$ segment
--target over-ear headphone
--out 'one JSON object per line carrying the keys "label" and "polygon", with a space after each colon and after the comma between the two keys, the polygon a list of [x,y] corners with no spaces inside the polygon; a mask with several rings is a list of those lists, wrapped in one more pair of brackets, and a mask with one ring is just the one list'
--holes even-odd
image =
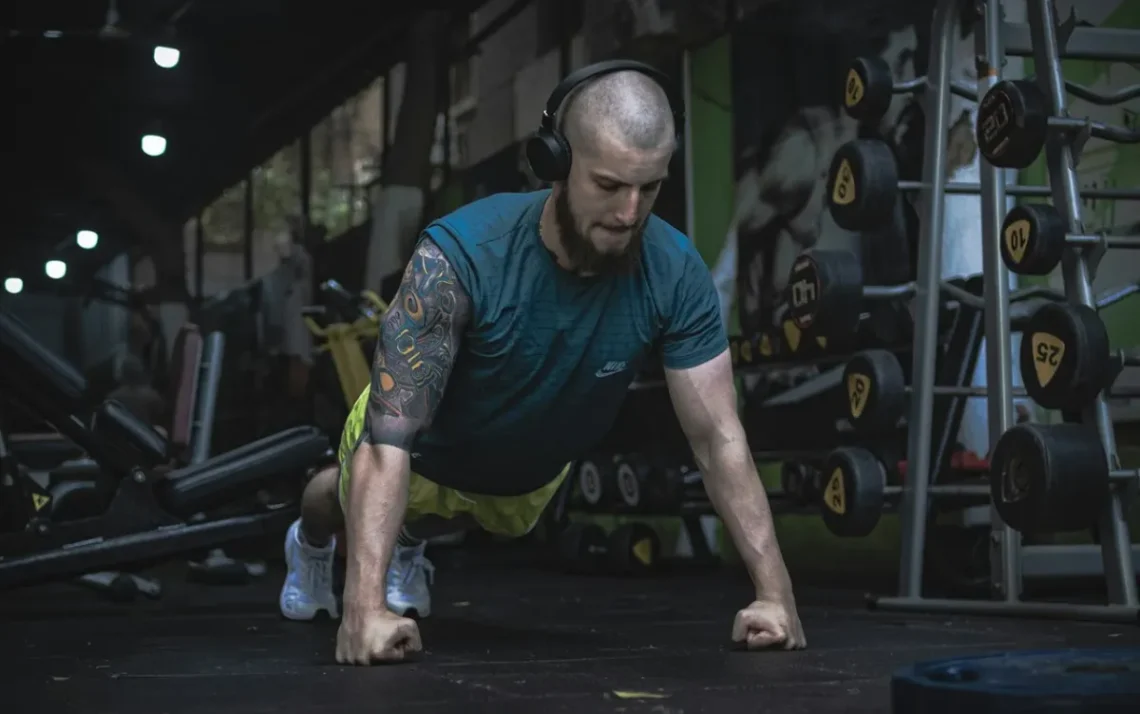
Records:
{"label": "over-ear headphone", "polygon": [[556,86],[547,101],[538,130],[528,141],[525,149],[528,162],[535,176],[541,181],[550,182],[565,180],[569,175],[572,159],[570,146],[564,135],[558,130],[555,118],[560,107],[570,93],[583,83],[603,75],[620,71],[637,71],[655,80],[665,92],[671,107],[678,144],[682,135],[685,117],[684,101],[674,83],[661,71],[647,64],[631,60],[608,60],[586,66],[570,74]]}

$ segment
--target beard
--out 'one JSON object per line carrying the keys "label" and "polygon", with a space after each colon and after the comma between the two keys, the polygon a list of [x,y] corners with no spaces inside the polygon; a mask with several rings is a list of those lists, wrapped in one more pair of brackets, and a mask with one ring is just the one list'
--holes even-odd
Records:
{"label": "beard", "polygon": [[629,242],[621,251],[612,253],[598,250],[588,237],[578,230],[569,196],[569,191],[563,189],[555,200],[555,216],[562,245],[571,264],[577,272],[601,275],[615,275],[631,272],[640,261],[645,221],[632,228]]}

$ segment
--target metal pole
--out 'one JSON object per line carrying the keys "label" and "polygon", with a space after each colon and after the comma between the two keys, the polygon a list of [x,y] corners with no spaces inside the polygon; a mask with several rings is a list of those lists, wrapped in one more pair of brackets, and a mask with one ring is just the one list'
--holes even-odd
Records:
{"label": "metal pole", "polygon": [[913,391],[908,429],[908,472],[900,514],[902,533],[899,593],[905,597],[921,597],[922,572],[931,462],[931,434],[933,427],[934,391],[939,314],[944,206],[946,175],[946,147],[950,93],[949,89],[954,40],[959,30],[958,0],[939,0],[933,13],[930,58],[928,69],[929,89],[925,97],[926,130],[924,151],[922,204],[915,306],[915,337],[913,361]]}
{"label": "metal pole", "polygon": [[[1009,318],[1009,274],[1001,256],[1001,229],[1006,209],[1005,172],[987,161],[980,160],[980,168],[985,314],[987,394],[989,443],[987,451],[991,452],[1004,432],[1013,425],[1012,378],[1012,351]],[[1002,522],[991,503],[990,512],[991,525],[990,556],[992,594],[1009,602],[1018,602],[1021,596],[1020,534]],[[984,0],[984,28],[976,34],[979,85],[977,93],[981,96],[1000,80],[1004,56],[1000,33],[1003,21],[1001,0]]]}
{"label": "metal pole", "polygon": [[692,127],[692,67],[691,50],[686,48],[682,55],[682,96],[686,106],[684,118],[682,148],[684,163],[684,181],[686,234],[690,240],[695,241],[695,192],[693,168]]}
{"label": "metal pole", "polygon": [[[1115,485],[1098,522],[1109,603],[1132,606],[1139,605],[1135,573],[1121,487]],[[1050,101],[1050,115],[1058,117],[1067,117],[1066,97],[1053,0],[1030,0],[1027,15],[1032,41],[1037,81]],[[1055,206],[1067,222],[1069,233],[1085,233],[1081,212],[1079,187],[1072,148],[1064,137],[1052,136],[1046,144],[1046,159]],[[1066,252],[1062,268],[1066,296],[1071,303],[1095,307],[1088,252],[1071,250]],[[1103,394],[1081,415],[1084,423],[1095,423],[1112,469],[1120,468],[1110,413]]]}
{"label": "metal pole", "polygon": [[190,463],[200,463],[210,457],[212,449],[212,435],[215,423],[217,399],[225,350],[225,335],[221,332],[211,332],[205,339],[202,355],[201,373],[199,379],[195,429],[192,433],[191,456]]}

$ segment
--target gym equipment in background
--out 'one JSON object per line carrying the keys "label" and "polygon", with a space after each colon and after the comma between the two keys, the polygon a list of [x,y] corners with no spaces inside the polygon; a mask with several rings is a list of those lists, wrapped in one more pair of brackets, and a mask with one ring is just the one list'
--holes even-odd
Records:
{"label": "gym equipment in background", "polygon": [[[1104,393],[1116,374],[1094,379],[1092,372],[1109,349],[1095,311],[1135,287],[1097,301],[1089,279],[1110,241],[1104,239],[1063,259],[1064,304],[1043,306],[1021,319],[1014,315],[1006,266],[1010,262],[1039,271],[1057,255],[1057,216],[1065,227],[1081,225],[1081,199],[1140,200],[1140,189],[1079,189],[1075,167],[1087,136],[1136,142],[1137,131],[1110,128],[1067,116],[1066,91],[1096,100],[1094,93],[1063,81],[1061,58],[1140,61],[1140,32],[1080,26],[1074,12],[1062,25],[1051,0],[1027,0],[1027,24],[1007,23],[998,0],[979,1],[975,33],[982,94],[975,131],[983,160],[978,186],[948,182],[946,141],[950,92],[950,67],[962,20],[960,2],[938,0],[933,17],[927,79],[923,83],[926,122],[922,181],[896,183],[896,191],[920,191],[921,236],[915,307],[915,338],[908,423],[907,478],[901,495],[902,549],[898,596],[872,598],[869,605],[885,610],[1079,619],[1134,623],[1140,613],[1135,564],[1139,554],[1129,538],[1125,502],[1140,473],[1118,471],[1115,437]],[[990,599],[936,599],[923,596],[923,565],[933,475],[930,427],[938,388],[936,354],[944,199],[951,192],[981,196],[988,415],[993,457],[990,464]],[[857,143],[850,148],[872,172],[849,158],[850,171],[834,166],[832,205],[833,216],[850,226],[879,220],[878,207],[892,180],[882,151]],[[1051,404],[1062,405],[1069,424],[1045,427],[1013,424],[1011,330],[1022,329],[1026,391]],[[1023,598],[1024,579],[1076,575],[1104,577],[1108,596],[1105,604],[1030,602]],[[1082,527],[1093,521],[1100,542],[1090,545],[1025,545],[1016,527],[1034,531]],[[1000,167],[1029,165],[1044,148],[1049,186],[1007,186]],[[1005,215],[1007,196],[1055,198],[1055,214]],[[1034,58],[1035,80],[1006,84],[1000,76],[1006,54]],[[1099,100],[1109,103],[1140,94],[1135,88]],[[1067,230],[1064,249],[1086,246],[1091,241],[1071,240]],[[1062,498],[1070,500],[1070,509],[1058,508]]]}
{"label": "gym equipment in background", "polygon": [[84,450],[106,476],[114,479],[112,491],[102,512],[82,518],[56,521],[49,517],[51,495],[26,476],[3,447],[4,480],[15,482],[4,489],[5,500],[20,499],[27,505],[21,529],[0,534],[0,588],[71,577],[217,547],[236,540],[283,532],[297,515],[297,502],[260,502],[255,495],[263,488],[284,479],[297,479],[297,496],[308,468],[326,461],[331,453],[326,435],[313,428],[299,427],[273,435],[189,466],[172,465],[170,442],[115,401],[89,405],[83,377],[37,342],[18,320],[0,312],[0,376],[6,395],[41,417]]}
{"label": "gym equipment in background", "polygon": [[317,341],[315,352],[319,355],[327,353],[332,359],[346,405],[350,409],[370,383],[370,361],[362,345],[363,340],[377,340],[380,319],[389,306],[374,292],[365,290],[354,296],[334,279],[320,284],[321,304],[304,308],[302,314],[306,325]]}

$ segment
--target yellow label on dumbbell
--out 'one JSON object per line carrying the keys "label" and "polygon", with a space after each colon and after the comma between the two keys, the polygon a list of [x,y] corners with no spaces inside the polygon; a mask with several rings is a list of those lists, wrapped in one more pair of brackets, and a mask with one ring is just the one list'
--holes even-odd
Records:
{"label": "yellow label on dumbbell", "polygon": [[1048,333],[1036,332],[1031,336],[1031,346],[1033,351],[1035,372],[1038,383],[1043,387],[1048,385],[1054,377],[1064,357],[1066,346],[1062,340],[1054,335]]}
{"label": "yellow label on dumbbell", "polygon": [[836,468],[831,476],[824,493],[824,502],[827,508],[838,515],[844,515],[846,511],[844,482],[843,473],[841,468]]}
{"label": "yellow label on dumbbell", "polygon": [[33,493],[31,498],[34,510],[38,512],[44,508],[50,501],[50,497],[46,495],[38,493]]}
{"label": "yellow label on dumbbell", "polygon": [[753,355],[751,341],[745,340],[740,343],[740,354],[741,362],[746,365],[752,363],[753,359]]}
{"label": "yellow label on dumbbell", "polygon": [[842,160],[838,169],[833,189],[832,202],[837,205],[848,205],[855,201],[856,196],[855,179],[852,169],[848,160]]}
{"label": "yellow label on dumbbell", "polygon": [[784,321],[783,327],[786,340],[791,351],[793,352],[797,351],[802,334],[799,328],[791,319]]}
{"label": "yellow label on dumbbell", "polygon": [[870,378],[866,375],[858,373],[851,373],[847,379],[847,385],[849,397],[850,413],[853,418],[858,419],[862,414],[866,404],[871,382]]}
{"label": "yellow label on dumbbell", "polygon": [[740,342],[734,339],[735,340],[730,340],[730,352],[731,364],[736,367],[740,362]]}
{"label": "yellow label on dumbbell", "polygon": [[771,356],[773,352],[771,341],[769,335],[766,333],[762,333],[760,337],[758,349],[760,355],[767,357]]}
{"label": "yellow label on dumbbell", "polygon": [[816,336],[815,340],[819,348],[823,349],[827,348],[828,341],[826,336]]}
{"label": "yellow label on dumbbell", "polygon": [[1032,229],[1029,220],[1021,219],[1011,222],[1004,230],[1004,235],[1007,251],[1014,262],[1020,264],[1023,259],[1028,248]]}
{"label": "yellow label on dumbbell", "polygon": [[852,108],[860,103],[865,92],[864,84],[856,70],[853,68],[849,70],[847,77],[845,92],[845,103],[847,108]]}
{"label": "yellow label on dumbbell", "polygon": [[651,565],[652,561],[652,544],[649,539],[642,539],[634,544],[632,548],[632,552],[635,558],[645,566]]}

